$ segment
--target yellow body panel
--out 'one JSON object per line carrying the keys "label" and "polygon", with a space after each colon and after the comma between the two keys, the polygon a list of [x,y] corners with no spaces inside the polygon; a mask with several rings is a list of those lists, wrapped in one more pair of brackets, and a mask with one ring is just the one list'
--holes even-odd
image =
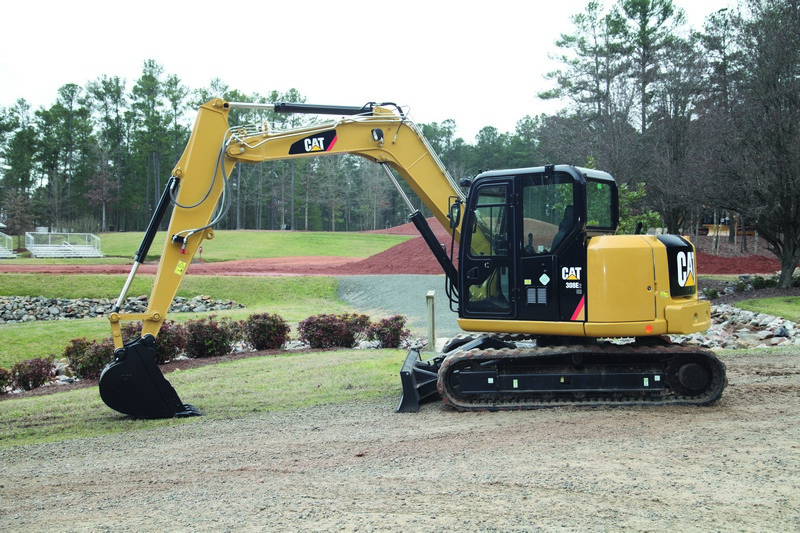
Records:
{"label": "yellow body panel", "polygon": [[480,332],[494,332],[509,333],[554,335],[575,336],[585,336],[584,327],[584,322],[556,322],[534,321],[508,320],[468,319],[458,318],[459,327],[465,331]]}
{"label": "yellow body panel", "polygon": [[632,236],[600,236],[589,239],[587,250],[587,320],[593,323],[611,323],[656,320],[656,292],[655,281],[656,277],[653,248],[659,244],[655,238]]}
{"label": "yellow body panel", "polygon": [[665,317],[669,327],[667,332],[684,334],[703,331],[709,328],[711,323],[710,312],[710,305],[709,301],[689,300],[683,303],[679,302],[665,306]]}

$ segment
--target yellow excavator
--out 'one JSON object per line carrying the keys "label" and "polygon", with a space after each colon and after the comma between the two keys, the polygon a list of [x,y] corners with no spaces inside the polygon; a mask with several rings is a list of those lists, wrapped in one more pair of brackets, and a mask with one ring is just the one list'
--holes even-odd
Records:
{"label": "yellow excavator", "polygon": [[[679,235],[618,235],[618,190],[614,179],[605,172],[565,165],[487,171],[456,184],[418,129],[398,105],[371,103],[361,107],[238,103],[215,99],[201,106],[184,154],[175,167],[151,220],[110,319],[116,358],[104,368],[99,384],[100,396],[110,408],[133,417],[161,418],[199,415],[199,409],[183,403],[154,361],[157,336],[179,286],[203,240],[214,238],[213,226],[224,214],[230,197],[226,186],[234,164],[341,154],[358,155],[383,167],[411,211],[410,218],[443,268],[452,310],[457,310],[459,327],[468,333],[454,338],[432,359],[422,360],[419,352],[411,349],[400,371],[403,393],[398,412],[418,411],[420,402],[437,397],[459,411],[521,409],[569,405],[707,405],[719,399],[726,384],[725,367],[710,350],[671,344],[668,335],[701,332],[710,326],[710,303],[698,299],[695,248]],[[119,309],[171,203],[173,210],[146,314],[122,314]],[[300,128],[273,131],[266,125],[228,126],[229,112],[237,107],[341,117]],[[397,182],[398,174],[452,235],[449,254]],[[120,322],[142,320],[142,336],[123,344]]]}

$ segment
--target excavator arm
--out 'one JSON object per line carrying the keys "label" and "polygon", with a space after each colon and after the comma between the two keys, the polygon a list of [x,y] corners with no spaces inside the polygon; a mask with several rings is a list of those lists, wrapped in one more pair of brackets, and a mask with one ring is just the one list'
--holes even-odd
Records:
{"label": "excavator arm", "polygon": [[[409,185],[443,226],[452,228],[455,238],[459,238],[458,218],[450,212],[453,204],[460,205],[465,197],[419,131],[396,106],[369,104],[361,108],[350,107],[310,106],[302,104],[256,104],[234,103],[216,99],[201,106],[184,153],[176,165],[140,248],[135,255],[133,268],[109,318],[115,345],[115,360],[107,366],[100,378],[100,394],[107,405],[122,413],[145,418],[159,418],[200,414],[191,406],[183,404],[154,362],[155,340],[185,274],[203,240],[214,238],[213,224],[222,217],[229,199],[226,184],[236,163],[252,163],[291,158],[346,154],[361,156],[382,166],[402,194],[411,211],[415,210],[398,185],[391,168]],[[137,269],[144,259],[170,202],[174,206],[147,311],[142,314],[124,314],[120,309]],[[340,119],[300,128],[272,132],[266,125],[229,127],[229,112],[236,108],[252,108],[283,112],[345,115]],[[124,345],[120,323],[129,320],[142,320],[142,336]],[[443,258],[437,257],[451,278],[455,278],[454,267]]]}

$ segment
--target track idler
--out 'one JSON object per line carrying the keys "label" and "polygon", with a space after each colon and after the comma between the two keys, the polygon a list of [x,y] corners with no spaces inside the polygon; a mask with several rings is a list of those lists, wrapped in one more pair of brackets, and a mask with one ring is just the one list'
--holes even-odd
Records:
{"label": "track idler", "polygon": [[104,368],[99,379],[99,390],[101,398],[107,406],[121,413],[132,417],[152,419],[197,416],[201,414],[195,407],[182,403],[174,388],[164,376],[155,361],[156,339],[151,335],[145,335],[126,344],[115,352],[115,359]]}

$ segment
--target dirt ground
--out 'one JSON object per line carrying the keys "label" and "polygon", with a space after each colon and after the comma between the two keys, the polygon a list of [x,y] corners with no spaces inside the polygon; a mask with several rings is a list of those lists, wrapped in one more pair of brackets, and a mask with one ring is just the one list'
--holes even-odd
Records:
{"label": "dirt ground", "polygon": [[501,413],[455,413],[437,402],[425,404],[417,414],[394,414],[396,397],[358,404],[326,406],[222,421],[187,419],[174,427],[0,450],[0,522],[6,531],[680,531],[797,531],[800,525],[800,440],[798,433],[800,373],[797,352],[767,358],[746,354],[726,359],[730,382],[721,400],[711,407],[577,409],[567,408]]}
{"label": "dirt ground", "polygon": [[[398,396],[365,403],[326,406],[217,421],[190,418],[170,427],[0,450],[0,530],[15,531],[561,531],[800,531],[800,349],[788,348],[779,353],[744,352],[724,358],[730,381],[720,401],[709,407],[558,409],[494,413],[456,413],[437,401],[424,405],[418,414],[395,414]],[[403,273],[385,269],[416,263],[415,273],[440,273],[423,271],[411,256],[413,249],[400,249],[402,262],[391,251],[362,261],[347,260],[325,267],[327,274]],[[258,267],[252,262],[225,263],[224,272],[246,275],[311,274],[321,263],[308,260]],[[137,425],[109,411],[110,423]],[[195,275],[202,268],[216,265],[192,265]]]}

